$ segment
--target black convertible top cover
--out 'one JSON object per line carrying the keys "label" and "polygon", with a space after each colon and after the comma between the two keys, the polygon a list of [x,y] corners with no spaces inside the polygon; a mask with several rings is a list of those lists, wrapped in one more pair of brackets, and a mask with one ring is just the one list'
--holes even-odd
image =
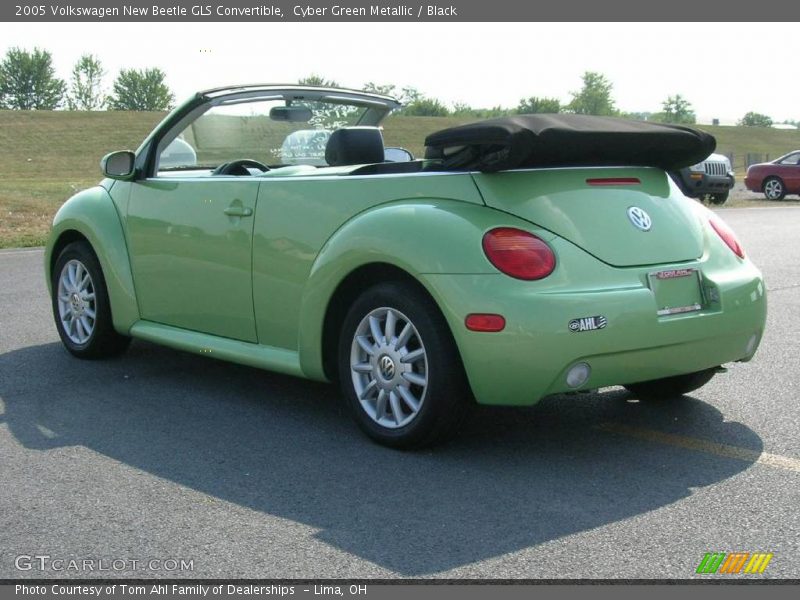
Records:
{"label": "black convertible top cover", "polygon": [[476,170],[489,172],[522,168],[570,166],[650,166],[672,171],[701,162],[716,148],[716,139],[709,134],[689,127],[653,123],[619,118],[569,114],[535,114],[497,118],[441,130],[428,136],[425,141],[427,158],[442,159],[444,168],[455,170]]}

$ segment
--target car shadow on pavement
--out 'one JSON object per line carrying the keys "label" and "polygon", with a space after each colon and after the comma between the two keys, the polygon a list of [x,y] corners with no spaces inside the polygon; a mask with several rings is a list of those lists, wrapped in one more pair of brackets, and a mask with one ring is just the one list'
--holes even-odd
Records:
{"label": "car shadow on pavement", "polygon": [[746,470],[752,463],[615,434],[602,428],[609,423],[703,439],[761,451],[763,441],[742,423],[726,422],[717,408],[688,396],[657,405],[636,402],[623,389],[547,399],[535,407],[522,409],[478,408],[457,439],[443,446],[421,452],[399,452],[376,446],[359,433],[333,387],[199,357],[135,341],[126,355],[111,361],[80,361],[68,355],[58,343],[29,347],[0,355],[0,397],[6,405],[1,419],[24,448],[42,451],[76,444],[148,473],[244,507],[318,528],[317,539],[407,577],[428,575],[516,551],[659,509],[689,496],[694,488],[713,485]]}

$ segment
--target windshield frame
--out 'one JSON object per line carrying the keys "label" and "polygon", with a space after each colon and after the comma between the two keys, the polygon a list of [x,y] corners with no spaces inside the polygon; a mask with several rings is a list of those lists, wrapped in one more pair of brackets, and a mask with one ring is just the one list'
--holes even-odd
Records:
{"label": "windshield frame", "polygon": [[287,101],[331,101],[351,104],[365,109],[357,124],[361,126],[378,126],[393,111],[401,106],[400,102],[388,96],[341,88],[302,86],[264,85],[259,84],[225,88],[217,88],[199,92],[167,115],[145,140],[136,152],[134,180],[155,177],[160,153],[192,122],[214,106],[253,99],[281,98]]}

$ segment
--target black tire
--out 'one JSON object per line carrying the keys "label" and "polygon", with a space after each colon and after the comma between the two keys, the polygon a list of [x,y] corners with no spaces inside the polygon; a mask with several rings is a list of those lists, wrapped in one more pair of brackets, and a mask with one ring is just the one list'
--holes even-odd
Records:
{"label": "black tire", "polygon": [[[56,327],[63,344],[70,353],[79,358],[86,359],[98,359],[116,356],[125,351],[130,343],[130,338],[117,333],[113,327],[111,308],[104,277],[98,260],[91,247],[88,243],[81,241],[68,244],[62,251],[56,261],[51,275],[52,291],[52,307]],[[62,321],[58,299],[60,278],[66,266],[77,261],[89,275],[89,290],[94,293],[93,305],[83,304],[94,309],[94,318],[91,331],[86,339],[77,341],[71,337],[75,332],[68,332]],[[82,328],[84,335],[86,330]]]}
{"label": "black tire", "polygon": [[700,388],[710,381],[716,372],[716,368],[702,371],[660,379],[625,385],[628,390],[641,400],[652,400],[661,401],[679,397]]}
{"label": "black tire", "polygon": [[[471,395],[459,354],[445,319],[433,301],[422,291],[414,285],[402,282],[385,282],[367,289],[352,305],[343,322],[338,347],[338,371],[341,388],[357,424],[372,439],[382,445],[400,449],[416,449],[443,442],[453,436],[472,406]],[[401,383],[421,398],[416,413],[410,404],[402,401],[399,412],[403,417],[407,411],[411,420],[401,426],[402,420],[395,416],[395,405],[387,406],[389,392],[375,385],[373,390],[376,394],[374,412],[378,412],[378,394],[384,393],[383,412],[386,420],[394,418],[395,422],[389,427],[379,424],[380,419],[369,415],[365,403],[372,407],[372,394],[367,395],[363,405],[355,388],[365,382],[390,385],[378,363],[387,356],[370,330],[366,335],[372,345],[372,354],[354,347],[356,334],[372,313],[379,320],[384,309],[394,311],[397,324],[395,340],[399,338],[406,319],[416,330],[412,339],[402,346],[402,351],[422,348],[425,385],[423,393],[418,392],[421,388]],[[351,369],[351,357],[363,351],[363,365],[373,364],[373,370],[359,375]],[[410,368],[395,360],[390,370],[395,381],[401,382],[399,370]],[[380,323],[384,342],[387,316]],[[422,369],[416,361],[413,368]],[[396,401],[400,394],[394,392]]]}
{"label": "black tire", "polygon": [[[786,194],[786,188],[784,183],[781,178],[773,176],[765,179],[762,185],[762,191],[767,199],[778,201],[783,200]],[[770,189],[768,192],[768,185]]]}
{"label": "black tire", "polygon": [[709,194],[708,196],[710,204],[718,205],[722,205],[728,200],[729,196],[729,192],[727,190],[726,192]]}

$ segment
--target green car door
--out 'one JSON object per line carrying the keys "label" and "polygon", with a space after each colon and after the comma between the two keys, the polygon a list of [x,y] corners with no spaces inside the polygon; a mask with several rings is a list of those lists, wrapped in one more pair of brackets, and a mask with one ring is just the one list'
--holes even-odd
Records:
{"label": "green car door", "polygon": [[199,177],[189,178],[156,177],[133,183],[128,206],[127,225],[133,276],[142,318],[154,322],[249,342],[257,342],[253,305],[251,265],[253,226],[259,181],[233,177]]}

